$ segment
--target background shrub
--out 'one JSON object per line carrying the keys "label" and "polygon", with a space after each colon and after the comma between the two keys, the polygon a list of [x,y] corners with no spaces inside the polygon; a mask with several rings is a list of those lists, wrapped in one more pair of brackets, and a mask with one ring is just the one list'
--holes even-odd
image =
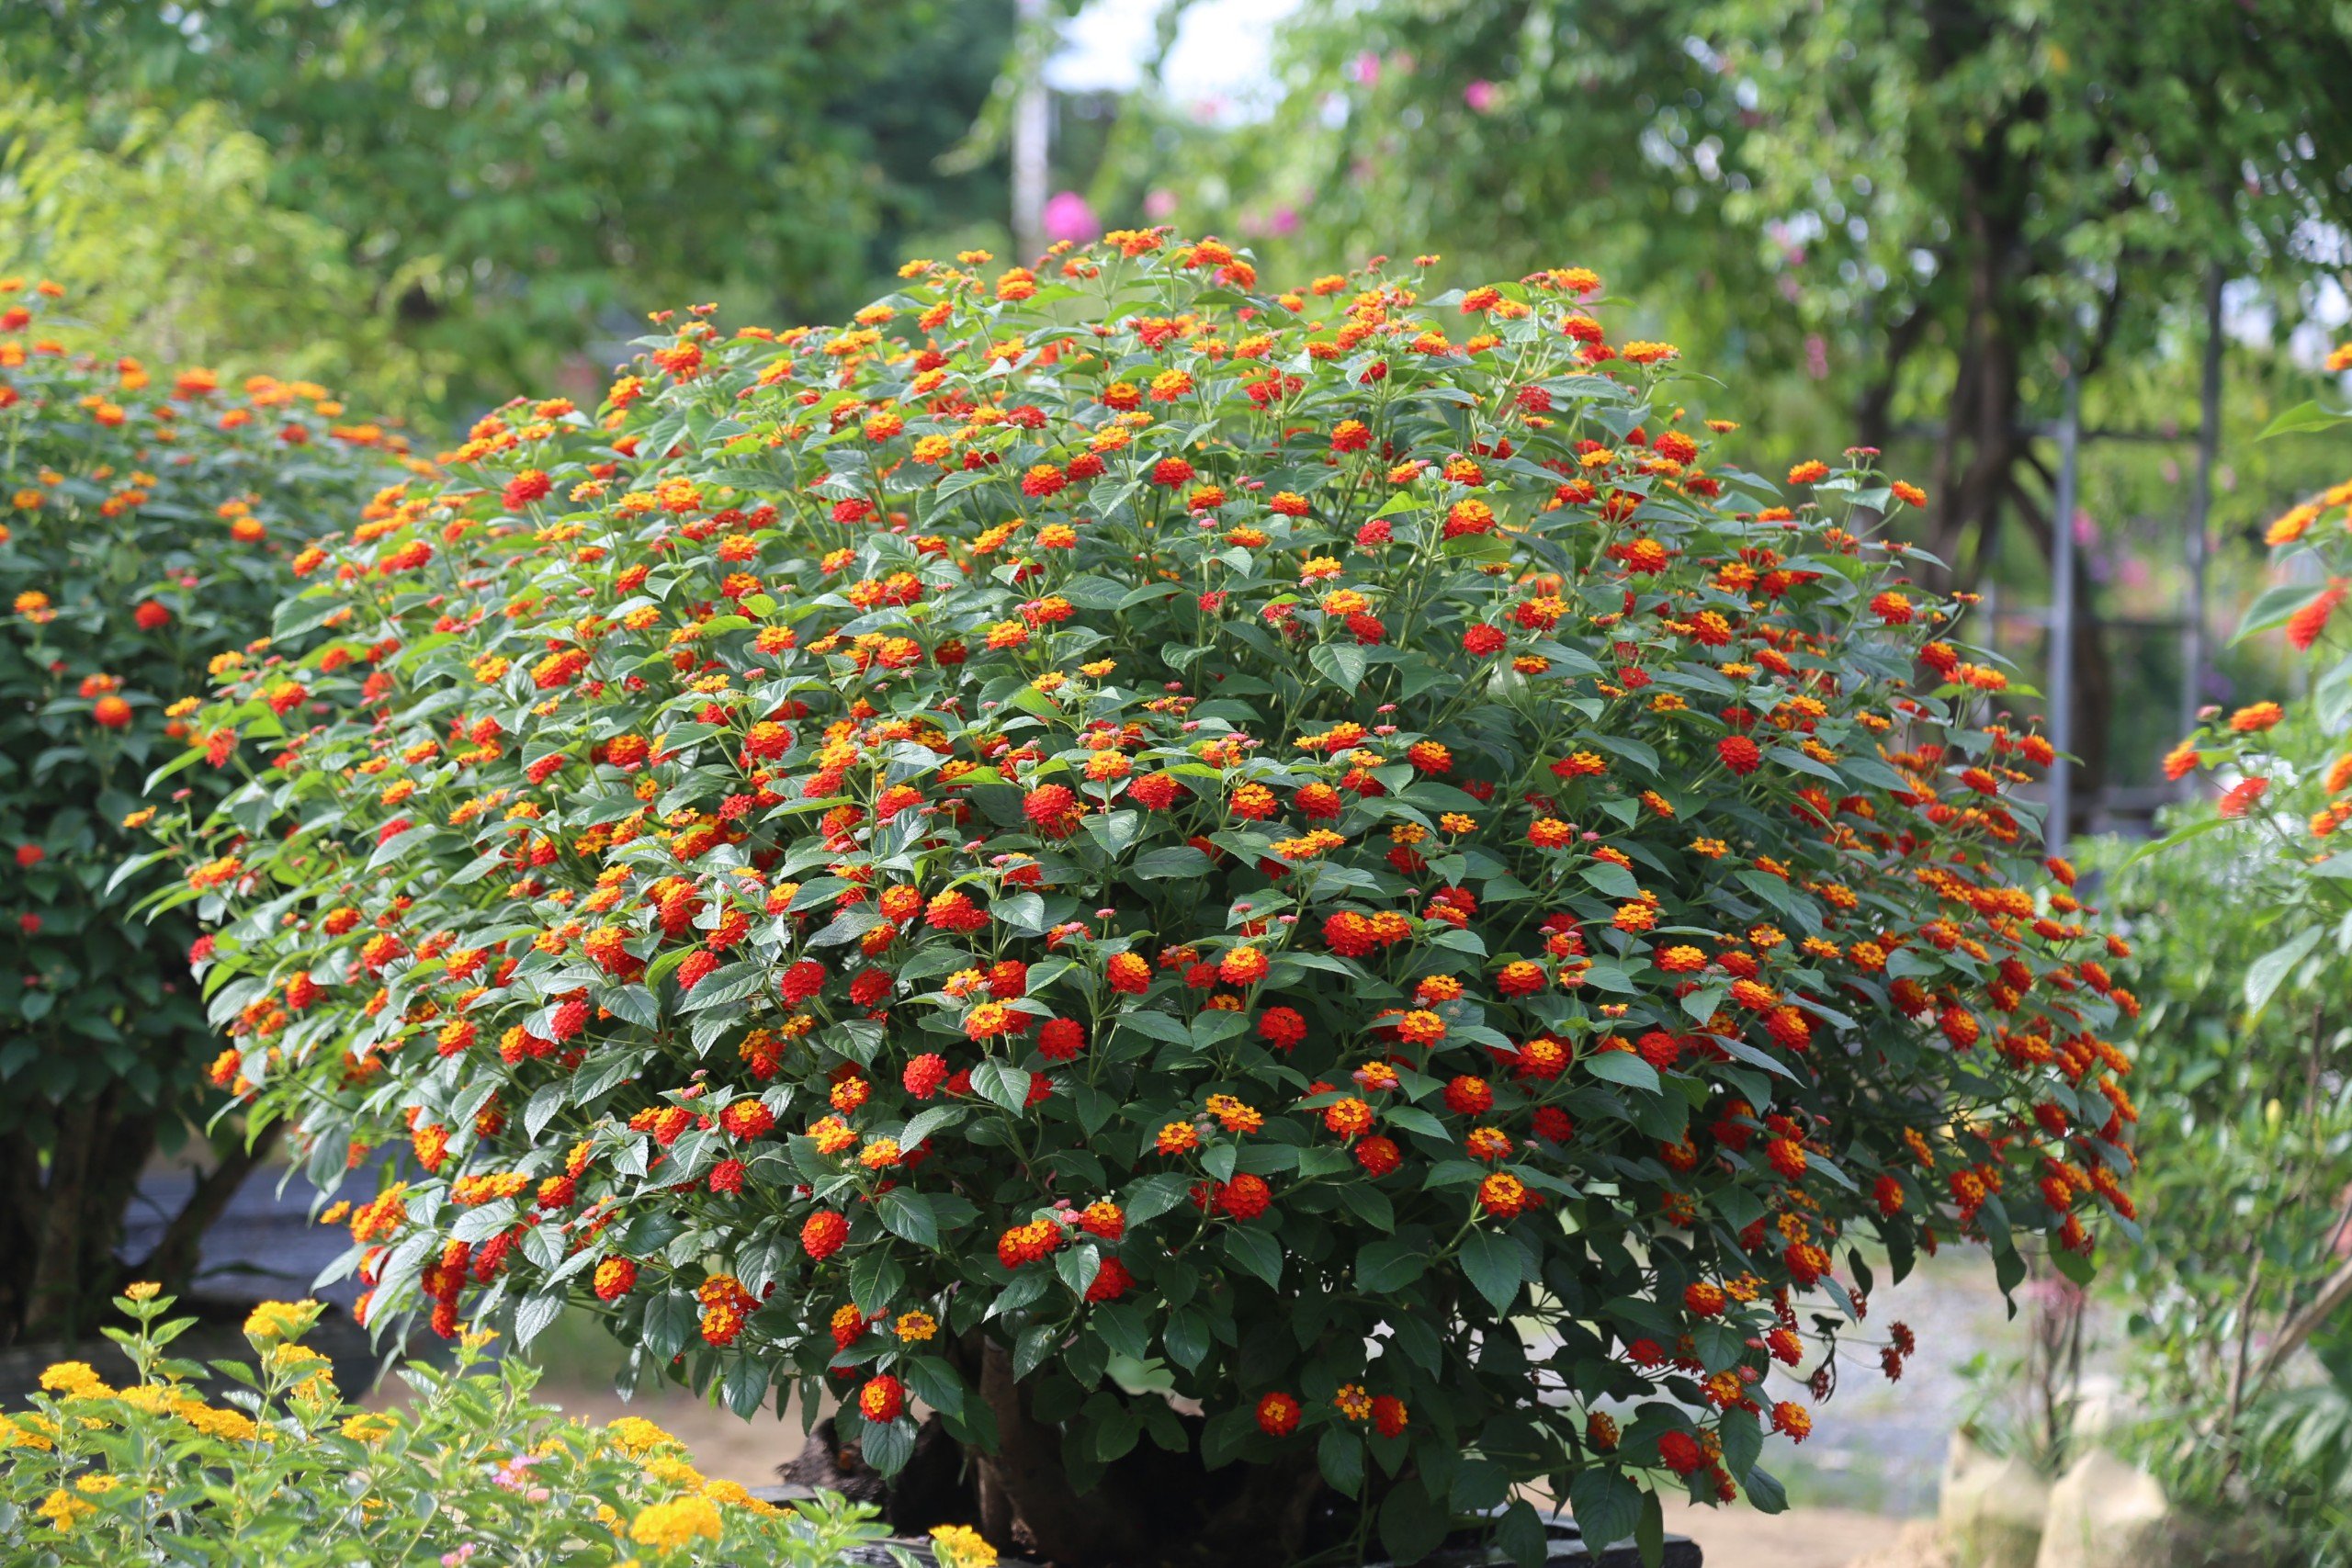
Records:
{"label": "background shrub", "polygon": [[[327,523],[347,521],[393,473],[401,440],[348,418],[322,388],[261,378],[224,388],[206,370],[150,369],[129,358],[62,351],[51,341],[51,287],[10,278],[0,284],[0,1338],[83,1331],[124,1277],[112,1260],[127,1196],[158,1142],[176,1143],[196,1115],[211,1034],[186,964],[198,931],[185,914],[149,923],[127,911],[169,871],[118,868],[149,843],[130,821],[150,772],[203,761],[210,739],[172,705],[208,684],[215,659],[266,664],[271,606],[292,548]],[[253,1158],[233,1137],[223,1141],[218,1170],[167,1229],[148,1272],[185,1280],[201,1231]],[[210,765],[177,780],[200,810],[217,801],[249,761],[220,736]]]}
{"label": "background shrub", "polygon": [[[2352,1032],[2340,974],[2352,943],[2352,858],[2341,846],[2352,811],[2352,666],[2340,610],[2351,565],[2328,510],[2352,495],[2341,483],[2285,512],[2267,530],[2279,584],[2246,611],[2240,640],[2276,640],[2312,668],[2306,698],[2211,709],[2166,760],[2174,777],[2210,774],[2213,795],[2170,816],[2165,839],[2129,854],[2111,845],[2111,910],[2132,930],[2148,1041],[2142,1089],[2150,1142],[2165,1152],[2148,1169],[2149,1232],[2119,1273],[2132,1300],[2134,1370],[2149,1407],[2138,1441],[2174,1494],[2198,1507],[2231,1514],[2250,1510],[2287,1528],[2313,1561],[2341,1562],[2352,1549],[2352,1330],[2341,1310],[2352,1291],[2352,1105],[2341,1063]],[[2308,404],[2278,422],[2284,430],[2313,433],[2345,422]],[[2330,368],[2352,367],[2350,345],[2336,349]]]}
{"label": "background shrub", "polygon": [[[1599,279],[1573,269],[1431,299],[1413,268],[1261,295],[1246,257],[1151,231],[1061,256],[1058,276],[922,263],[847,330],[721,333],[699,315],[671,321],[594,418],[562,401],[504,408],[452,457],[456,479],[303,558],[288,624],[342,623],[299,671],[232,672],[205,726],[279,733],[268,694],[288,680],[328,707],[201,835],[179,894],[218,927],[215,1013],[239,1039],[217,1072],[299,1133],[317,1179],[382,1169],[350,1221],[371,1315],[508,1314],[525,1341],[571,1297],[596,1300],[647,1367],[754,1410],[780,1382],[844,1397],[843,1430],[887,1472],[912,1452],[918,1400],[978,1450],[982,1527],[1063,1562],[1120,1560],[1189,1536],[1226,1562],[1287,1561],[1312,1529],[1317,1492],[1402,1558],[1541,1477],[1600,1540],[1660,1528],[1654,1483],[1779,1506],[1765,1434],[1805,1435],[1810,1412],[1768,1382],[1861,1331],[1871,1235],[1904,1271],[1919,1247],[1979,1239],[2016,1282],[2015,1229],[2041,1232],[2079,1276],[2094,1217],[2123,1212],[2124,1058],[2100,1036],[2132,1004],[2010,792],[2052,753],[2025,728],[1969,719],[2005,682],[1941,638],[1955,608],[1911,586],[1879,520],[1921,496],[1861,467],[1800,466],[1801,502],[1710,457],[1720,432],[1679,418],[1671,345],[1606,339]],[[1517,1554],[1541,1550],[1524,1501],[1500,1527]]]}

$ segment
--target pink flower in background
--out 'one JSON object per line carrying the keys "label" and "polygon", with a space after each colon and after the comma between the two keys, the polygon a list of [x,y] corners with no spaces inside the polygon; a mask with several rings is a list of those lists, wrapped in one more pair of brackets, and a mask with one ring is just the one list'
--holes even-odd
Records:
{"label": "pink flower in background", "polygon": [[1174,193],[1164,188],[1155,188],[1146,196],[1142,209],[1147,219],[1155,222],[1164,221],[1173,216],[1177,209],[1178,200]]}
{"label": "pink flower in background", "polygon": [[1350,73],[1351,78],[1360,85],[1370,86],[1377,83],[1381,71],[1381,60],[1377,53],[1368,51],[1360,53],[1351,63]]}
{"label": "pink flower in background", "polygon": [[1042,215],[1042,229],[1049,242],[1080,243],[1094,240],[1102,231],[1100,224],[1088,201],[1076,191],[1063,190],[1053,195],[1045,205]]}
{"label": "pink flower in background", "polygon": [[1479,114],[1487,113],[1495,107],[1499,92],[1493,82],[1484,79],[1476,79],[1465,85],[1463,94],[1464,103],[1473,111]]}
{"label": "pink flower in background", "polygon": [[1268,226],[1273,234],[1280,236],[1287,236],[1296,232],[1300,223],[1299,215],[1295,209],[1288,206],[1275,208],[1270,216]]}
{"label": "pink flower in background", "polygon": [[1829,374],[1826,340],[1818,333],[1809,333],[1804,341],[1808,373],[1815,380],[1825,379]]}

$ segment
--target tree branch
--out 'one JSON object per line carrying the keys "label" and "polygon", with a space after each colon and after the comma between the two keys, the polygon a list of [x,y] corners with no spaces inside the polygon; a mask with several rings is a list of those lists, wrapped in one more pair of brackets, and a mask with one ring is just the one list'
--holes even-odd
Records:
{"label": "tree branch", "polygon": [[2316,1298],[2290,1316],[2256,1366],[2248,1387],[2249,1393],[2258,1393],[2286,1359],[2300,1348],[2352,1294],[2352,1260],[2346,1260],[2328,1277]]}

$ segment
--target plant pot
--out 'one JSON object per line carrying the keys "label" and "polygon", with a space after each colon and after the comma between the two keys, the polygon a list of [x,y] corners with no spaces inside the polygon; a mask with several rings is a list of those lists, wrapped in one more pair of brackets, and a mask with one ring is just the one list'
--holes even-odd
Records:
{"label": "plant pot", "polygon": [[[1611,1543],[1596,1554],[1588,1548],[1573,1517],[1563,1511],[1543,1515],[1549,1550],[1544,1568],[1640,1568],[1640,1553],[1632,1540]],[[1477,1546],[1442,1547],[1416,1564],[1398,1565],[1386,1559],[1367,1559],[1362,1568],[1491,1568],[1510,1561]],[[890,1568],[893,1550],[906,1552],[927,1568],[936,1563],[927,1537],[896,1537],[854,1552],[845,1560],[865,1568]],[[1702,1568],[1702,1548],[1687,1537],[1668,1534],[1661,1568]],[[785,1505],[812,1495],[808,1488],[787,1485],[750,1489],[756,1498]],[[1001,1557],[999,1568],[1037,1568],[1025,1559]]]}

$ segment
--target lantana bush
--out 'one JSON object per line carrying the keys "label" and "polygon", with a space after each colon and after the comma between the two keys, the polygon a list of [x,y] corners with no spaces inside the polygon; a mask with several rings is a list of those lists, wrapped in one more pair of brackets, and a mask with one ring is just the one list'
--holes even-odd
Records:
{"label": "lantana bush", "polygon": [[[55,283],[0,278],[0,1341],[92,1332],[127,1274],[113,1258],[130,1191],[152,1151],[208,1117],[200,1068],[219,1048],[187,964],[198,931],[189,912],[151,923],[130,914],[174,869],[125,862],[152,846],[139,821],[149,775],[167,770],[198,810],[217,805],[234,775],[187,764],[228,761],[234,735],[207,732],[190,716],[217,663],[256,657],[245,645],[268,636],[288,561],[311,534],[355,520],[377,488],[399,477],[400,436],[347,414],[323,387],[257,377],[229,385],[209,369],[152,367],[132,356],[63,346],[90,337],[72,321],[73,297]],[[231,1138],[149,1266],[168,1280],[186,1279],[202,1229],[249,1163],[244,1145]]]}
{"label": "lantana bush", "polygon": [[481,421],[436,484],[302,558],[288,623],[334,634],[302,660],[237,668],[199,721],[266,762],[212,818],[179,822],[187,899],[218,931],[204,978],[233,1041],[215,1077],[295,1134],[319,1180],[368,1170],[347,1215],[370,1320],[503,1321],[526,1342],[569,1301],[594,1303],[646,1370],[756,1409],[776,1390],[842,1396],[841,1433],[885,1472],[906,1462],[926,1409],[977,1458],[981,1529],[1056,1562],[1283,1562],[1330,1530],[1368,1532],[1407,1560],[1476,1517],[1524,1562],[1542,1551],[1531,1485],[1570,1501],[1590,1539],[1658,1534],[1657,1488],[1781,1506],[1765,1440],[1809,1431],[1805,1375],[1838,1344],[1902,1365],[1909,1331],[1866,1321],[1871,1267],[1969,1239],[2014,1283],[2028,1235],[2080,1272],[2131,1163],[2110,953],[2014,793],[2052,758],[1884,530],[1922,495],[1854,453],[1770,482],[1714,457],[1733,426],[1686,415],[1672,346],[1611,339],[1600,280],[1577,268],[1440,294],[1417,263],[1269,295],[1234,249],[1150,231],[1011,269],[924,261],[842,330],[726,330],[706,310],[667,315],[599,410],[521,400]]}

